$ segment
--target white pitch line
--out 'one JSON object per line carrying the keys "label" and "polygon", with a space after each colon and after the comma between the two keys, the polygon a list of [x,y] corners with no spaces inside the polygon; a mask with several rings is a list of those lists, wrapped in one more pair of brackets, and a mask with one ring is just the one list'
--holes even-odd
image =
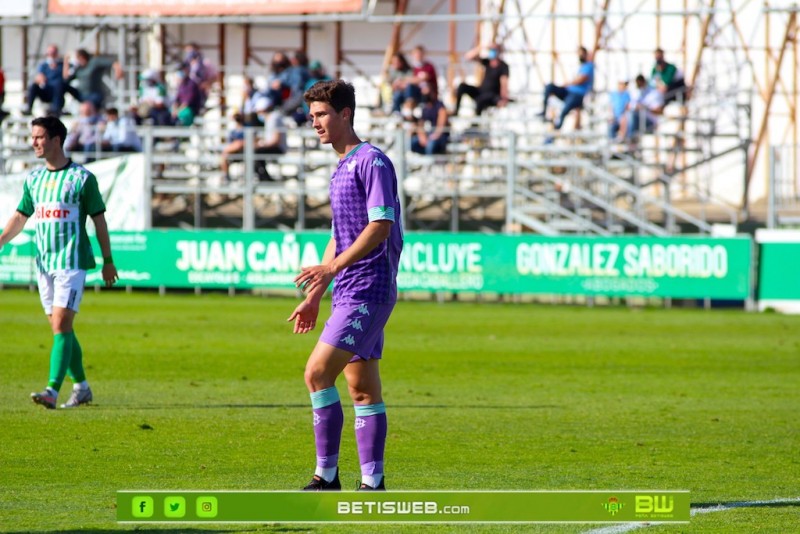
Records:
{"label": "white pitch line", "polygon": [[[724,511],[739,508],[744,508],[766,506],[777,504],[791,504],[796,503],[800,504],[800,498],[788,498],[784,499],[780,499],[757,501],[746,501],[721,504],[714,506],[706,506],[699,508],[692,508],[690,511],[690,516]],[[647,523],[629,523],[616,525],[594,529],[587,531],[583,534],[621,534],[632,531],[653,526],[664,525],[668,523],[652,522]]]}

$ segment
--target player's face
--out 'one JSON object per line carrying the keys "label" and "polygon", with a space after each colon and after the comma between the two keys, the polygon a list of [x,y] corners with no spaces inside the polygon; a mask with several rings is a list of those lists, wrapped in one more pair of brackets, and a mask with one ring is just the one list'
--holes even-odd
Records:
{"label": "player's face", "polygon": [[50,138],[44,128],[40,126],[32,126],[31,143],[36,157],[48,159],[60,145],[60,140],[57,138]]}
{"label": "player's face", "polygon": [[321,102],[311,102],[309,107],[312,124],[319,137],[321,144],[335,143],[343,134],[350,130],[350,126],[348,108],[343,109],[339,114],[330,104]]}

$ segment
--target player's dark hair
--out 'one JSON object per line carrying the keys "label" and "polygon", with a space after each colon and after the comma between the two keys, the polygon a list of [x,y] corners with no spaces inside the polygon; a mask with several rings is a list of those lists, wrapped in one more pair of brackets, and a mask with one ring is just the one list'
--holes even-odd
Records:
{"label": "player's dark hair", "polygon": [[341,113],[346,108],[351,108],[351,113],[350,122],[353,126],[356,106],[355,95],[355,90],[353,85],[343,80],[320,81],[315,84],[305,92],[304,99],[307,104],[314,102],[326,103],[332,106],[337,113]]}
{"label": "player's dark hair", "polygon": [[63,148],[67,134],[67,130],[64,124],[57,117],[51,116],[37,117],[31,121],[31,127],[35,126],[42,127],[46,132],[49,138],[52,139],[59,136],[61,145]]}

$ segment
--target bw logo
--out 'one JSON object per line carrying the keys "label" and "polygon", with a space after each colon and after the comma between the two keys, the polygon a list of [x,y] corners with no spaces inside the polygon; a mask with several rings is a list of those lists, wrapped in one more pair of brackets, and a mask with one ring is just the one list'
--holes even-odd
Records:
{"label": "bw logo", "polygon": [[355,421],[355,429],[358,430],[365,427],[366,423],[365,419],[361,418],[356,418]]}
{"label": "bw logo", "polygon": [[321,417],[316,413],[314,413],[313,416],[313,426],[317,426],[321,421]]}
{"label": "bw logo", "polygon": [[635,509],[636,513],[671,513],[674,509],[674,501],[673,497],[664,495],[659,496],[659,495],[650,496],[644,495],[637,495],[635,498]]}

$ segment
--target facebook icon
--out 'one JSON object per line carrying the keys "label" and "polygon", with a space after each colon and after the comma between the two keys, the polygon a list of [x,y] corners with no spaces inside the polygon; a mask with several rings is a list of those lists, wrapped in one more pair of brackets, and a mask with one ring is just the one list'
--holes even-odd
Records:
{"label": "facebook icon", "polygon": [[132,509],[131,509],[133,517],[138,518],[148,518],[153,516],[154,510],[154,502],[152,497],[144,496],[137,496],[132,499]]}

